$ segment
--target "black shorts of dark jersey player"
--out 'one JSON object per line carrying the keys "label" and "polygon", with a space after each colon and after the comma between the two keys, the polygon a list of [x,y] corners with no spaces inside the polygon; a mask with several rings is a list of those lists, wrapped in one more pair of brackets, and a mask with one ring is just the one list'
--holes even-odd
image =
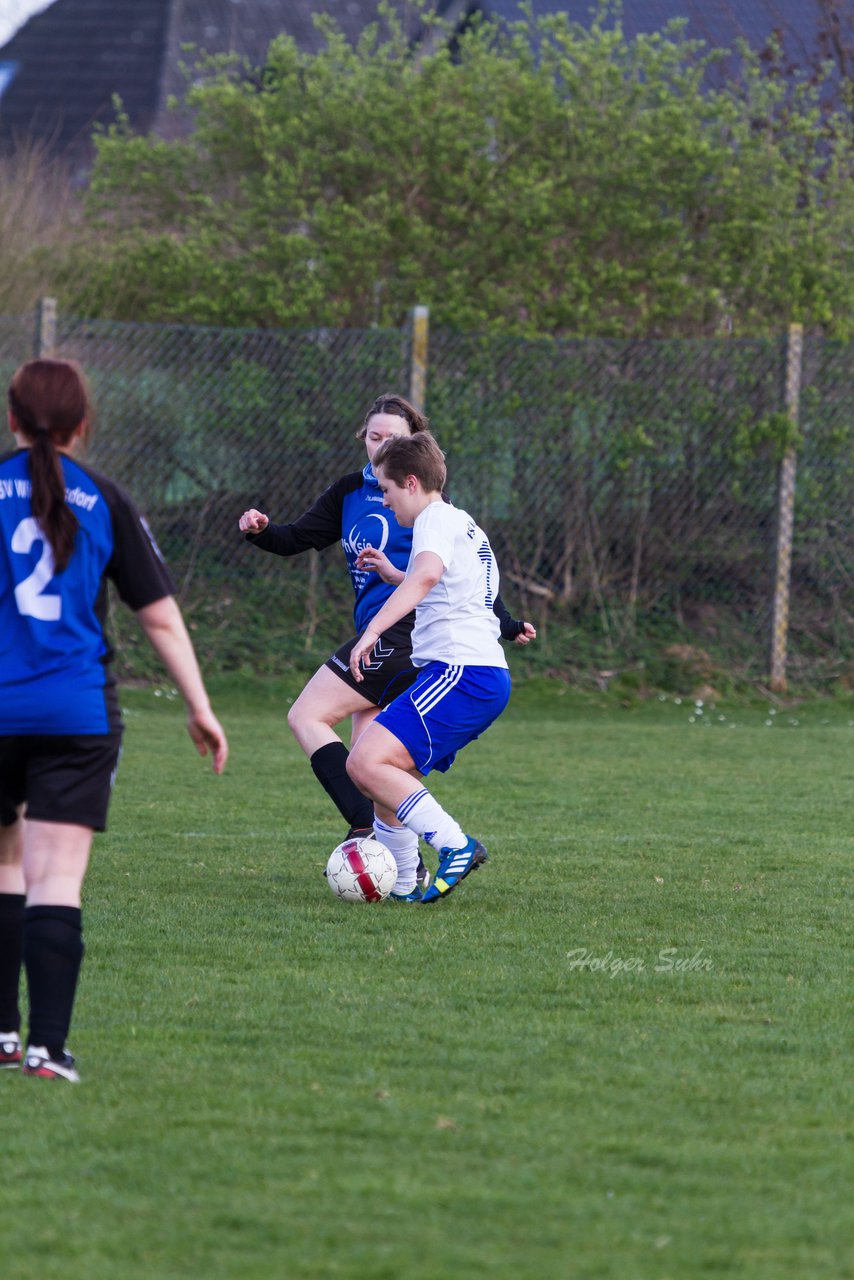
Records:
{"label": "black shorts of dark jersey player", "polygon": [[418,673],[411,661],[411,643],[414,613],[388,630],[381,636],[370,655],[371,667],[363,666],[364,682],[357,683],[350,672],[349,663],[350,652],[358,637],[352,637],[329,658],[325,665],[365,699],[382,709],[413,683]]}
{"label": "black shorts of dark jersey player", "polygon": [[104,735],[13,735],[0,737],[0,825],[11,825],[16,819],[18,806],[26,802],[26,816],[33,820],[74,824],[100,831],[105,830],[110,799],[121,749],[121,730]]}

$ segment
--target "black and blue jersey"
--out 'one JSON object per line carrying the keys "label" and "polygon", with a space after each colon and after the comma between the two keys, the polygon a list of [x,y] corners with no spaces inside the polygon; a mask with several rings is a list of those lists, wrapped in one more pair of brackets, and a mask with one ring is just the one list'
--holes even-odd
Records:
{"label": "black and blue jersey", "polygon": [[52,550],[32,512],[28,450],[21,449],[0,457],[0,735],[36,734],[45,735],[107,734],[120,724],[117,696],[110,668],[112,653],[105,630],[108,580],[112,580],[122,600],[134,611],[174,593],[175,587],[148,528],[128,494],[114,482],[65,455],[60,455],[65,479],[67,501],[79,523],[72,555],[64,571],[54,573]]}
{"label": "black and blue jersey", "polygon": [[339,541],[343,548],[355,596],[354,619],[357,632],[362,632],[395,588],[382,580],[378,573],[357,568],[357,555],[368,546],[382,550],[396,568],[405,571],[409,560],[413,529],[400,526],[392,512],[383,507],[383,495],[369,462],[362,471],[345,475],[328,487],[311,507],[293,523],[281,525],[269,524],[260,535],[246,534],[247,540],[264,550],[284,556],[296,555],[309,549],[321,550]]}
{"label": "black and blue jersey", "polygon": [[[395,567],[405,572],[409,561],[412,543],[412,529],[399,525],[392,511],[383,507],[383,495],[369,461],[361,471],[345,475],[329,486],[309,509],[292,523],[280,525],[270,523],[261,534],[246,533],[246,540],[264,550],[284,556],[292,556],[310,549],[322,550],[339,541],[343,548],[355,596],[354,619],[357,634],[361,634],[394,590],[394,586],[383,581],[378,573],[359,569],[355,563],[359,552],[369,546],[382,551]],[[502,639],[513,640],[524,628],[524,619],[513,619],[499,594],[492,607],[499,620]],[[414,610],[398,626],[414,627]]]}

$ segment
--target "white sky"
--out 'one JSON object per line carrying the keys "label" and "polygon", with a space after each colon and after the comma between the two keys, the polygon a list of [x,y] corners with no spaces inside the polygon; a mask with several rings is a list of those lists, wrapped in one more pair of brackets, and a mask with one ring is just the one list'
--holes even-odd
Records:
{"label": "white sky", "polygon": [[0,0],[0,49],[6,44],[29,17],[49,7],[53,0]]}

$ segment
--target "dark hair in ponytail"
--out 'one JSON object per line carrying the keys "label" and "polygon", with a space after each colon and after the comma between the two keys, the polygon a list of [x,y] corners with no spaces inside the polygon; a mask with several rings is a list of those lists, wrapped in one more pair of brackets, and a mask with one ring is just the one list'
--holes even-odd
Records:
{"label": "dark hair in ponytail", "polygon": [[13,425],[28,440],[32,511],[51,547],[56,572],[62,571],[67,565],[73,551],[78,521],[65,498],[65,481],[58,449],[66,448],[75,432],[83,425],[87,437],[92,406],[82,370],[72,361],[53,359],[38,359],[27,362],[16,371],[8,391],[8,402]]}

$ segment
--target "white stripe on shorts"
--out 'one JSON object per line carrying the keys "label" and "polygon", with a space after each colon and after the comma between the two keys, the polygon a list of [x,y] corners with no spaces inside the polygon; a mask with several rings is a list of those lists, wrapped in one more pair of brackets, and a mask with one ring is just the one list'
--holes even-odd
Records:
{"label": "white stripe on shorts", "polygon": [[440,701],[454,688],[461,678],[465,669],[462,665],[449,666],[430,683],[424,686],[412,700],[413,705],[423,718]]}

